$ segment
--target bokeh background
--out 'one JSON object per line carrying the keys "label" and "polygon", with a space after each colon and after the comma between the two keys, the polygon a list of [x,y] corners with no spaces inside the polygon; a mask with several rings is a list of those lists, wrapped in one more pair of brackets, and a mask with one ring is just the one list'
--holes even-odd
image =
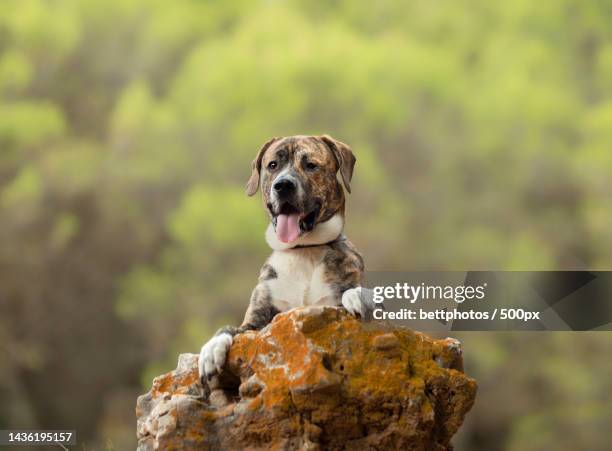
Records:
{"label": "bokeh background", "polygon": [[[250,164],[259,146],[271,136],[328,133],[352,145],[358,160],[348,207],[348,233],[372,270],[523,270],[612,269],[612,2],[591,0],[512,0],[382,1],[4,0],[0,1],[0,425],[4,427],[77,428],[82,450],[135,449],[135,397],[149,389],[152,377],[175,367],[177,353],[196,351],[220,325],[239,323],[267,250],[263,237],[266,219],[259,200],[243,195]],[[480,382],[479,398],[455,443],[458,450],[606,450],[612,447],[612,333],[593,333],[464,333],[467,372]]]}

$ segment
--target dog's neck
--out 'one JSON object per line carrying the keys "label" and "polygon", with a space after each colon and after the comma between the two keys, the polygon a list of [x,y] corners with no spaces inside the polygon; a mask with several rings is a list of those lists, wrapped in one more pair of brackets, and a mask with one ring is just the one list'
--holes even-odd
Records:
{"label": "dog's neck", "polygon": [[266,241],[273,250],[277,251],[281,251],[299,247],[315,246],[328,243],[338,238],[342,232],[344,224],[344,218],[341,213],[337,213],[327,221],[317,224],[313,230],[307,233],[290,243],[284,243],[278,239],[273,226],[270,222],[265,234]]}

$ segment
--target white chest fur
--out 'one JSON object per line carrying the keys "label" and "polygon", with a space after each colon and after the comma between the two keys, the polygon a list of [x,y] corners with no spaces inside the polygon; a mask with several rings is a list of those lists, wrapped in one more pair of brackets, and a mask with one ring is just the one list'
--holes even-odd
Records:
{"label": "white chest fur", "polygon": [[339,305],[341,299],[336,299],[333,291],[325,280],[325,264],[323,260],[325,250],[318,248],[306,248],[302,249],[281,250],[274,251],[268,262],[275,270],[278,278],[269,280],[267,284],[270,290],[273,304],[281,311],[285,311],[295,307],[310,305]]}

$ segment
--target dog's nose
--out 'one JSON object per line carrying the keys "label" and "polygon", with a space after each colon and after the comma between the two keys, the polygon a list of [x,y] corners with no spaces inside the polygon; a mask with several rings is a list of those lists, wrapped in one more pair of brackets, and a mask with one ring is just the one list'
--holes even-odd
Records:
{"label": "dog's nose", "polygon": [[284,178],[275,182],[273,186],[274,190],[280,195],[287,195],[292,193],[295,191],[296,187],[295,183],[289,179]]}

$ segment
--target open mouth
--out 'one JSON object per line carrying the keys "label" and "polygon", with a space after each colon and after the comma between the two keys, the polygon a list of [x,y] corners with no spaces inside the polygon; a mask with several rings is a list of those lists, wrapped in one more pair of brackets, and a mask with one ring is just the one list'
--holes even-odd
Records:
{"label": "open mouth", "polygon": [[314,228],[320,209],[320,203],[315,203],[314,207],[306,212],[302,212],[296,207],[290,203],[284,203],[279,210],[278,214],[273,214],[272,220],[278,239],[284,243],[290,243],[296,240],[303,234],[309,232]]}

